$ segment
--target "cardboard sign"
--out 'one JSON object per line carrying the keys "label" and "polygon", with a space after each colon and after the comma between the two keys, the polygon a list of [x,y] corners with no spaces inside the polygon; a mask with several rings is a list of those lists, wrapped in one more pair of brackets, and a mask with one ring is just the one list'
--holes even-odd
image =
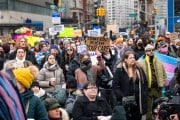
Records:
{"label": "cardboard sign", "polygon": [[78,29],[73,31],[74,33],[74,37],[79,36],[77,37],[82,37],[82,30],[81,29]]}
{"label": "cardboard sign", "polygon": [[8,34],[4,36],[0,36],[0,40],[1,39],[3,43],[5,43],[11,40],[12,40],[12,38],[10,34]]}
{"label": "cardboard sign", "polygon": [[178,39],[178,33],[176,32],[172,33],[171,32],[170,37],[171,41],[173,41],[177,39]]}
{"label": "cardboard sign", "polygon": [[110,39],[109,38],[97,37],[87,37],[85,42],[88,50],[90,51],[94,51],[99,50],[100,52],[104,52],[109,50],[110,46]]}

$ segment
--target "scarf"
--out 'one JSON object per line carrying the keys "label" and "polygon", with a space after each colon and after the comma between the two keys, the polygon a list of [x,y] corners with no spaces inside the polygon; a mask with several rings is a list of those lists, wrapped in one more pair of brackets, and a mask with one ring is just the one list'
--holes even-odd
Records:
{"label": "scarf", "polygon": [[92,63],[91,63],[87,65],[82,64],[80,65],[80,69],[86,74],[88,82],[89,81],[93,81],[94,79],[93,78],[92,67]]}
{"label": "scarf", "polygon": [[[148,80],[148,88],[151,88],[152,80],[152,73],[150,63],[150,57],[146,55],[145,60],[147,64]],[[156,57],[154,55],[152,64],[156,63],[155,62]]]}
{"label": "scarf", "polygon": [[24,64],[25,58],[24,58],[21,60],[16,57],[16,61],[18,61],[16,63],[18,68],[23,68],[24,66]]}
{"label": "scarf", "polygon": [[9,110],[9,112],[13,120],[23,120],[25,119],[24,116],[23,110],[17,94],[13,87],[11,85],[8,81],[3,75],[1,78],[0,76],[0,96],[4,101],[4,103],[8,106]]}

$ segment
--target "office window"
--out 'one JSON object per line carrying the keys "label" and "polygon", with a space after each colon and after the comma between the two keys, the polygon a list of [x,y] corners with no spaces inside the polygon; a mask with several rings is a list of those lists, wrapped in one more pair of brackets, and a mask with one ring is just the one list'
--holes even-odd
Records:
{"label": "office window", "polygon": [[176,16],[180,16],[180,1],[178,0],[174,0],[174,15]]}

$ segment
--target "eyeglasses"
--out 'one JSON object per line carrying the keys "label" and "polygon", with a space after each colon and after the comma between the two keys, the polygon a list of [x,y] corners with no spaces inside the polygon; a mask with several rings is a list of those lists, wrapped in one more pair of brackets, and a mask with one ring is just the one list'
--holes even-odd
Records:
{"label": "eyeglasses", "polygon": [[97,87],[95,86],[91,86],[87,87],[87,89],[97,89]]}
{"label": "eyeglasses", "polygon": [[153,52],[155,50],[153,49],[148,49],[150,50],[146,50],[146,52]]}
{"label": "eyeglasses", "polygon": [[73,51],[73,49],[67,49],[67,51]]}

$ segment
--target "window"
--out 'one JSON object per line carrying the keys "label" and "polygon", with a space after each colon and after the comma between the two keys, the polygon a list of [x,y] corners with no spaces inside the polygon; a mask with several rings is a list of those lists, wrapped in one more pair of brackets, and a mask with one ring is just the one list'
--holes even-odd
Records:
{"label": "window", "polygon": [[178,0],[174,0],[174,15],[176,16],[180,16],[180,1]]}

